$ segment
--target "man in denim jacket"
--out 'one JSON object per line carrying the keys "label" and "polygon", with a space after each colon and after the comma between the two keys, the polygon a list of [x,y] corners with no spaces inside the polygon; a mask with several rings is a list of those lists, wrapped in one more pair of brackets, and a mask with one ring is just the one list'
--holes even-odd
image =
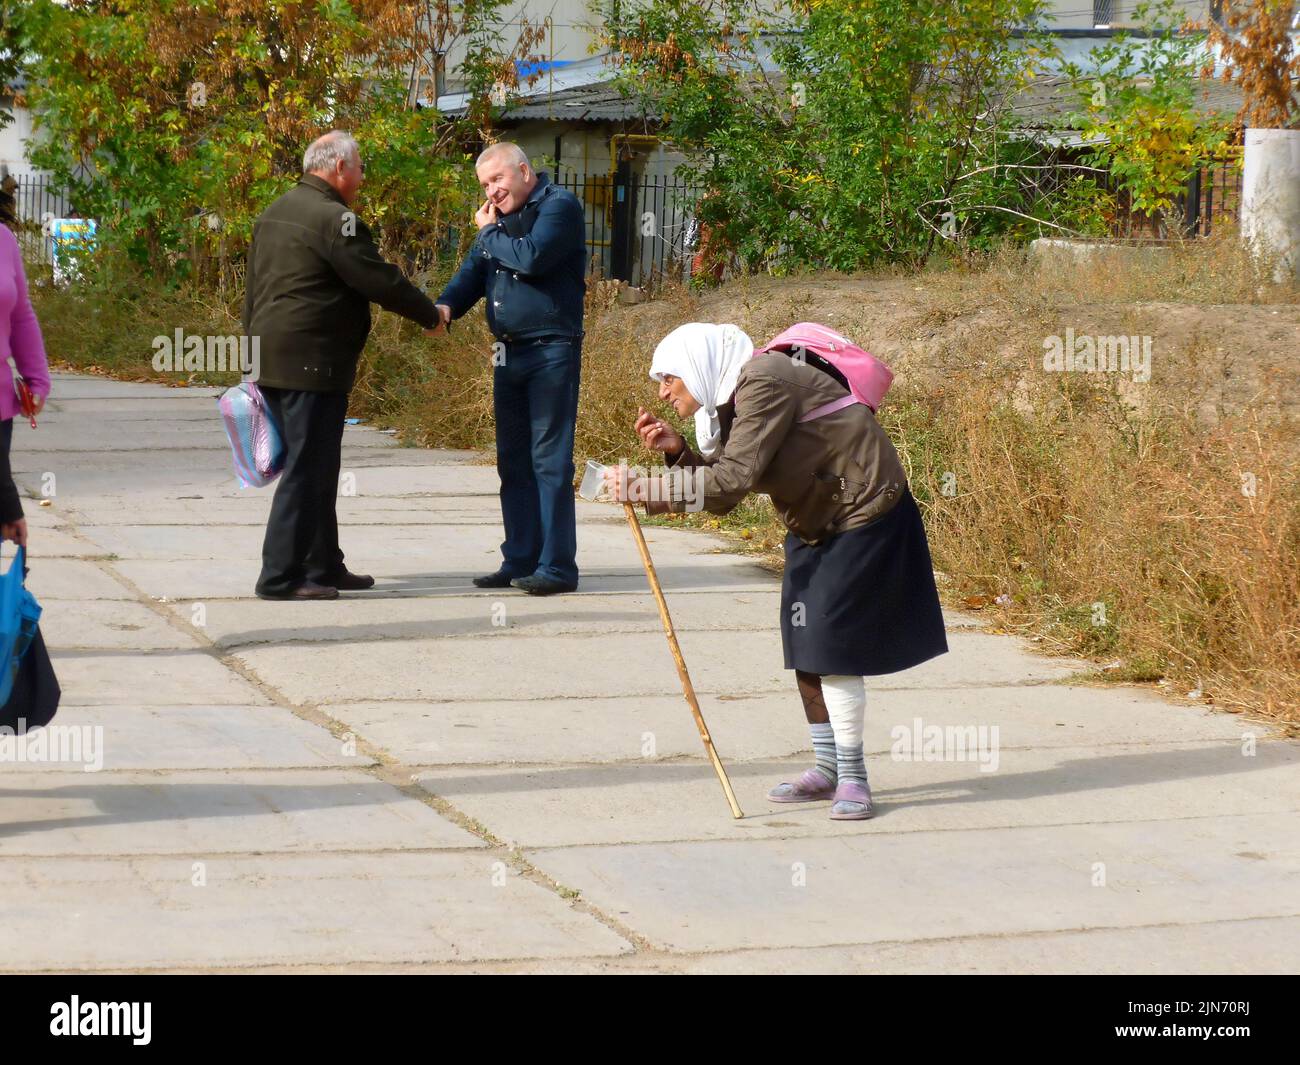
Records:
{"label": "man in denim jacket", "polygon": [[463,315],[481,298],[486,298],[487,323],[496,340],[493,357],[497,460],[505,535],[499,571],[473,580],[478,587],[499,588],[512,585],[537,596],[572,591],[577,587],[573,448],[579,388],[586,262],[584,208],[575,196],[551,183],[546,173],[534,173],[523,150],[513,143],[500,142],[483,151],[475,165],[486,199],[474,217],[480,232],[466,259],[436,301],[442,326]]}

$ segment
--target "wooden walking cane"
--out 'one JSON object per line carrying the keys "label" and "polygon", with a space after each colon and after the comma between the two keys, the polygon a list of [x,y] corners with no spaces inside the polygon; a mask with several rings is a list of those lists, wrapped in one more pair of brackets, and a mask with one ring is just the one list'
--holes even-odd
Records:
{"label": "wooden walking cane", "polygon": [[632,504],[623,502],[625,514],[633,532],[651,588],[655,596],[671,652],[674,657],[686,700],[691,709],[703,743],[722,786],[734,818],[739,819],[743,817],[725,770],[715,748],[700,709],[672,623],[666,602],[638,519]]}

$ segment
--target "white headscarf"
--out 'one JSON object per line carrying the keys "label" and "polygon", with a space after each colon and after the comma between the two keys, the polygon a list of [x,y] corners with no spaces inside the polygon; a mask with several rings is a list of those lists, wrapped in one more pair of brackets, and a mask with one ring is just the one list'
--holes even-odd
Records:
{"label": "white headscarf", "polygon": [[681,326],[669,333],[656,348],[649,373],[652,379],[661,381],[664,373],[680,378],[690,394],[701,406],[695,415],[696,436],[700,454],[712,458],[718,450],[720,430],[717,408],[732,399],[740,369],[752,358],[753,344],[749,337],[734,324],[690,323]]}

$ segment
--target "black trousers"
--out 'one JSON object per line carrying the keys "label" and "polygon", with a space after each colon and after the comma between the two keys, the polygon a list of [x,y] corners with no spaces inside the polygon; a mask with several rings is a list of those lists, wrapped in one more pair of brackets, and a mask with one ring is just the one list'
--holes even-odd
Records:
{"label": "black trousers", "polygon": [[13,419],[0,420],[0,522],[8,524],[21,519],[24,515],[19,493],[11,474],[10,451],[13,428]]}
{"label": "black trousers", "polygon": [[348,393],[302,391],[264,387],[260,388],[283,436],[286,454],[267,525],[262,554],[263,564],[256,591],[266,594],[283,594],[307,581],[329,584],[345,572],[344,557],[339,547],[336,502],[341,463],[341,447],[347,407]]}

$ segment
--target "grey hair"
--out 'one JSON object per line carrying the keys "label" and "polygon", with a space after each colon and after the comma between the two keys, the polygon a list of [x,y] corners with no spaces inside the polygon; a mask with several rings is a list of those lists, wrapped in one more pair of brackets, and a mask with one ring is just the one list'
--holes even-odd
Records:
{"label": "grey hair", "polygon": [[349,160],[354,153],[359,159],[359,150],[356,140],[348,133],[341,130],[331,130],[311,143],[304,153],[303,160],[303,173],[324,172],[332,172],[337,162]]}
{"label": "grey hair", "polygon": [[500,141],[490,145],[480,153],[475,162],[476,168],[485,162],[495,158],[500,155],[509,155],[511,163],[515,164],[522,163],[531,166],[530,160],[524,151],[517,143],[509,141]]}

